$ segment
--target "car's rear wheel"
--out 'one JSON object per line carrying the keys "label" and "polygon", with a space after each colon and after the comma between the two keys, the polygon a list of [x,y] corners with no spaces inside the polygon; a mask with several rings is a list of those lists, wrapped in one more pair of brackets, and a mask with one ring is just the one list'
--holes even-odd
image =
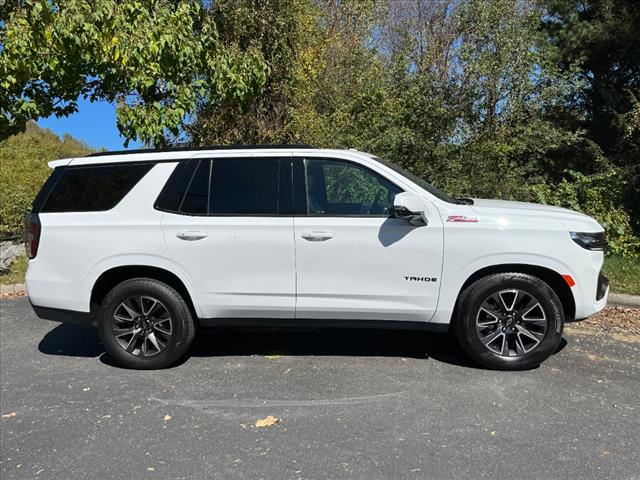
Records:
{"label": "car's rear wheel", "polygon": [[461,293],[454,322],[454,330],[461,345],[467,354],[483,366],[496,369],[515,370],[532,368],[538,365],[556,351],[561,340],[564,324],[564,315],[561,302],[554,291],[542,280],[534,276],[520,273],[500,273],[487,276],[476,281]]}
{"label": "car's rear wheel", "polygon": [[155,369],[170,366],[182,357],[192,343],[195,333],[195,325],[189,308],[179,293],[171,287],[157,280],[145,278],[136,278],[122,282],[111,290],[103,301],[98,323],[98,332],[106,350],[116,362],[128,368],[141,369]]}

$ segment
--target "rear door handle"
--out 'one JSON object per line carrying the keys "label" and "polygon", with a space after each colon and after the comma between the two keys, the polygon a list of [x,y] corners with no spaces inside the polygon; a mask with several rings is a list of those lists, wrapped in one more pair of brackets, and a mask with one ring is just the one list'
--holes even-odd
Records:
{"label": "rear door handle", "polygon": [[176,233],[176,237],[182,240],[189,241],[193,241],[202,239],[207,237],[207,233],[202,231],[185,231],[183,232],[178,232]]}
{"label": "rear door handle", "polygon": [[330,239],[334,237],[334,233],[326,231],[314,231],[310,232],[305,232],[301,234],[301,237],[309,241],[325,241]]}

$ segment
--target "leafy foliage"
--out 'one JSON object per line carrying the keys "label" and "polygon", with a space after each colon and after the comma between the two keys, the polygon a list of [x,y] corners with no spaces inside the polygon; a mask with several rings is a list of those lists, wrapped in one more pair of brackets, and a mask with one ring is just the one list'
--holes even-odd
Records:
{"label": "leafy foliage", "polygon": [[1,142],[0,143],[0,237],[20,238],[23,233],[24,216],[31,210],[32,201],[51,171],[46,163],[50,160],[83,156],[92,151],[87,146],[69,136],[65,136],[61,141],[58,136],[47,130],[41,129],[35,124],[31,123],[26,126],[26,131]]}
{"label": "leafy foliage", "polygon": [[597,219],[606,231],[608,244],[611,253],[626,256],[631,256],[637,253],[640,248],[640,241],[631,228],[629,215],[619,204],[620,193],[625,188],[625,181],[620,169],[613,169],[606,173],[588,176],[579,172],[569,171],[569,179],[563,179],[558,185],[540,184],[532,186],[537,200],[543,203],[549,203],[585,213]]}
{"label": "leafy foliage", "polygon": [[605,259],[604,268],[604,274],[609,278],[611,291],[618,293],[636,295],[640,295],[640,258],[627,258],[619,256],[609,256]]}
{"label": "leafy foliage", "polygon": [[586,141],[576,145],[568,151],[564,148],[563,157],[576,164],[572,166],[558,162],[556,171],[573,168],[587,174],[606,171],[609,165],[622,169],[621,175],[625,180],[625,188],[621,191],[619,200],[631,212],[636,231],[640,231],[640,51],[638,44],[640,37],[640,9],[637,0],[600,0],[596,1],[560,0],[546,0],[541,24],[552,47],[553,59],[558,67],[580,79],[581,84],[562,105],[562,111],[554,116],[554,121],[572,131],[583,131]]}
{"label": "leafy foliage", "polygon": [[26,0],[23,4],[18,3],[1,24],[0,77],[0,139],[23,129],[27,121],[52,115],[65,116],[76,111],[78,96],[117,103],[117,126],[125,139],[139,139],[146,143],[163,144],[167,135],[179,136],[183,124],[199,101],[216,102],[221,101],[242,102],[261,87],[265,79],[265,66],[259,53],[253,50],[243,50],[237,45],[224,45],[219,40],[216,25],[195,0],[133,0],[125,2],[110,0],[91,2],[84,0]]}

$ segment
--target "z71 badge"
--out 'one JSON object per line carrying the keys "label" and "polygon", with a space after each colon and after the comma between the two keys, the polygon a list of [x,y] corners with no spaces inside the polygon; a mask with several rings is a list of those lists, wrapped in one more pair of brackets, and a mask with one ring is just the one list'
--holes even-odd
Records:
{"label": "z71 badge", "polygon": [[447,217],[447,222],[453,222],[472,223],[476,223],[479,221],[477,217],[470,217],[459,215],[452,215]]}

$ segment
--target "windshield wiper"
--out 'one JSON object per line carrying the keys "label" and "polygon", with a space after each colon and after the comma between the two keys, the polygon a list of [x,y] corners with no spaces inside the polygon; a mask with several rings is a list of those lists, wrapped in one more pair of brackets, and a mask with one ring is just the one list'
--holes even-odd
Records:
{"label": "windshield wiper", "polygon": [[464,205],[473,205],[474,203],[473,199],[469,198],[455,198],[457,204]]}

